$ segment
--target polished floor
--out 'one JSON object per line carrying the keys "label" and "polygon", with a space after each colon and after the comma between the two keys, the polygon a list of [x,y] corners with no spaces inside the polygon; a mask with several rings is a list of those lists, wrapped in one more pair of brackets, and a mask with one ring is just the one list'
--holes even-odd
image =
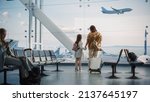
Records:
{"label": "polished floor", "polygon": [[[137,67],[136,70],[136,77],[137,75],[138,79],[126,79],[131,76],[132,76],[130,66],[117,66],[117,72],[115,75],[120,78],[117,79],[110,79],[107,77],[111,76],[111,67],[109,66],[103,66],[101,75],[100,73],[90,73],[89,74],[87,65],[83,66],[82,67],[82,71],[80,71],[76,72],[73,65],[61,65],[60,64],[59,69],[63,71],[57,72],[55,72],[56,68],[56,66],[54,65],[48,65],[50,66],[45,66],[46,71],[43,72],[48,75],[50,76],[42,77],[41,81],[41,85],[150,85],[150,66],[145,67],[143,66]],[[15,71],[10,71],[6,74],[8,74],[7,81],[8,82],[12,84],[19,85],[19,75],[18,70],[13,70]],[[0,73],[0,83],[4,82],[3,81],[3,73]]]}

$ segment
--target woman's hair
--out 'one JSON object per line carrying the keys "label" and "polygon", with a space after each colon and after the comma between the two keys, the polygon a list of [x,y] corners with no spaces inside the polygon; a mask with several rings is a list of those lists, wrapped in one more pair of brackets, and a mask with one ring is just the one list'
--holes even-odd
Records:
{"label": "woman's hair", "polygon": [[3,28],[0,28],[0,40],[2,43],[6,43],[5,42],[3,37],[6,32],[7,31]]}
{"label": "woman's hair", "polygon": [[82,35],[80,34],[78,34],[75,42],[78,46],[79,41],[81,41],[82,37]]}
{"label": "woman's hair", "polygon": [[0,28],[0,34],[2,34],[6,32],[7,31],[3,28]]}
{"label": "woman's hair", "polygon": [[93,25],[90,26],[90,31],[92,32],[96,32],[97,31],[95,26]]}

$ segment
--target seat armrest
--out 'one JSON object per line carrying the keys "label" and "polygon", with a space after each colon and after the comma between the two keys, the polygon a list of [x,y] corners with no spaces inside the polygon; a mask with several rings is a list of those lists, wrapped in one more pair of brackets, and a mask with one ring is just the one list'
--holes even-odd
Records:
{"label": "seat armrest", "polygon": [[30,50],[31,51],[33,49],[29,48],[25,48],[27,49],[24,49],[24,51]]}

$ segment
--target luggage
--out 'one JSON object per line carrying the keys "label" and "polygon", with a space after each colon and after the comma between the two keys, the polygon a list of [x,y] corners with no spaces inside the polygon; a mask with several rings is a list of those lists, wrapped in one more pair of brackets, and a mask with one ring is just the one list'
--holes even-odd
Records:
{"label": "luggage", "polygon": [[33,67],[31,70],[31,74],[36,77],[39,76],[40,76],[41,72],[39,67],[35,66],[37,67]]}
{"label": "luggage", "polygon": [[98,53],[98,57],[94,57],[89,59],[89,64],[90,62],[89,67],[92,69],[89,69],[90,73],[95,72],[97,72],[101,73],[101,69],[103,64],[102,63],[101,55],[102,57],[102,51],[99,51]]}
{"label": "luggage", "polygon": [[[41,78],[40,74],[41,70],[40,72],[40,67],[36,66],[34,66],[30,63],[27,62],[30,60],[25,60],[25,58],[23,57],[19,57],[20,61],[21,60],[24,67],[23,68],[19,68],[20,74],[20,84],[25,85],[31,85],[40,84]],[[30,66],[31,70],[27,70]]]}
{"label": "luggage", "polygon": [[137,56],[134,52],[130,52],[129,51],[128,56],[131,62],[132,61],[136,61],[137,60]]}
{"label": "luggage", "polygon": [[97,72],[101,73],[101,62],[102,64],[101,58],[93,58],[89,59],[90,61],[90,65],[89,65],[91,69],[89,70],[91,74],[93,72]]}
{"label": "luggage", "polygon": [[29,75],[28,77],[24,78],[21,77],[21,74],[20,77],[20,84],[25,85],[31,85],[40,84],[41,79],[40,72],[40,68],[38,67],[33,67],[31,71],[28,71]]}

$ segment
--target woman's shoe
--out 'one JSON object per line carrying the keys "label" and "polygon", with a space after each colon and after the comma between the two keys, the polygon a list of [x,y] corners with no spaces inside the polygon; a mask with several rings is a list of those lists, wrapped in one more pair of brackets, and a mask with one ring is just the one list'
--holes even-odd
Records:
{"label": "woman's shoe", "polygon": [[78,71],[78,68],[75,68],[75,71]]}
{"label": "woman's shoe", "polygon": [[89,68],[88,71],[91,72],[91,68]]}
{"label": "woman's shoe", "polygon": [[89,70],[90,74],[92,71],[92,69],[90,67]]}

